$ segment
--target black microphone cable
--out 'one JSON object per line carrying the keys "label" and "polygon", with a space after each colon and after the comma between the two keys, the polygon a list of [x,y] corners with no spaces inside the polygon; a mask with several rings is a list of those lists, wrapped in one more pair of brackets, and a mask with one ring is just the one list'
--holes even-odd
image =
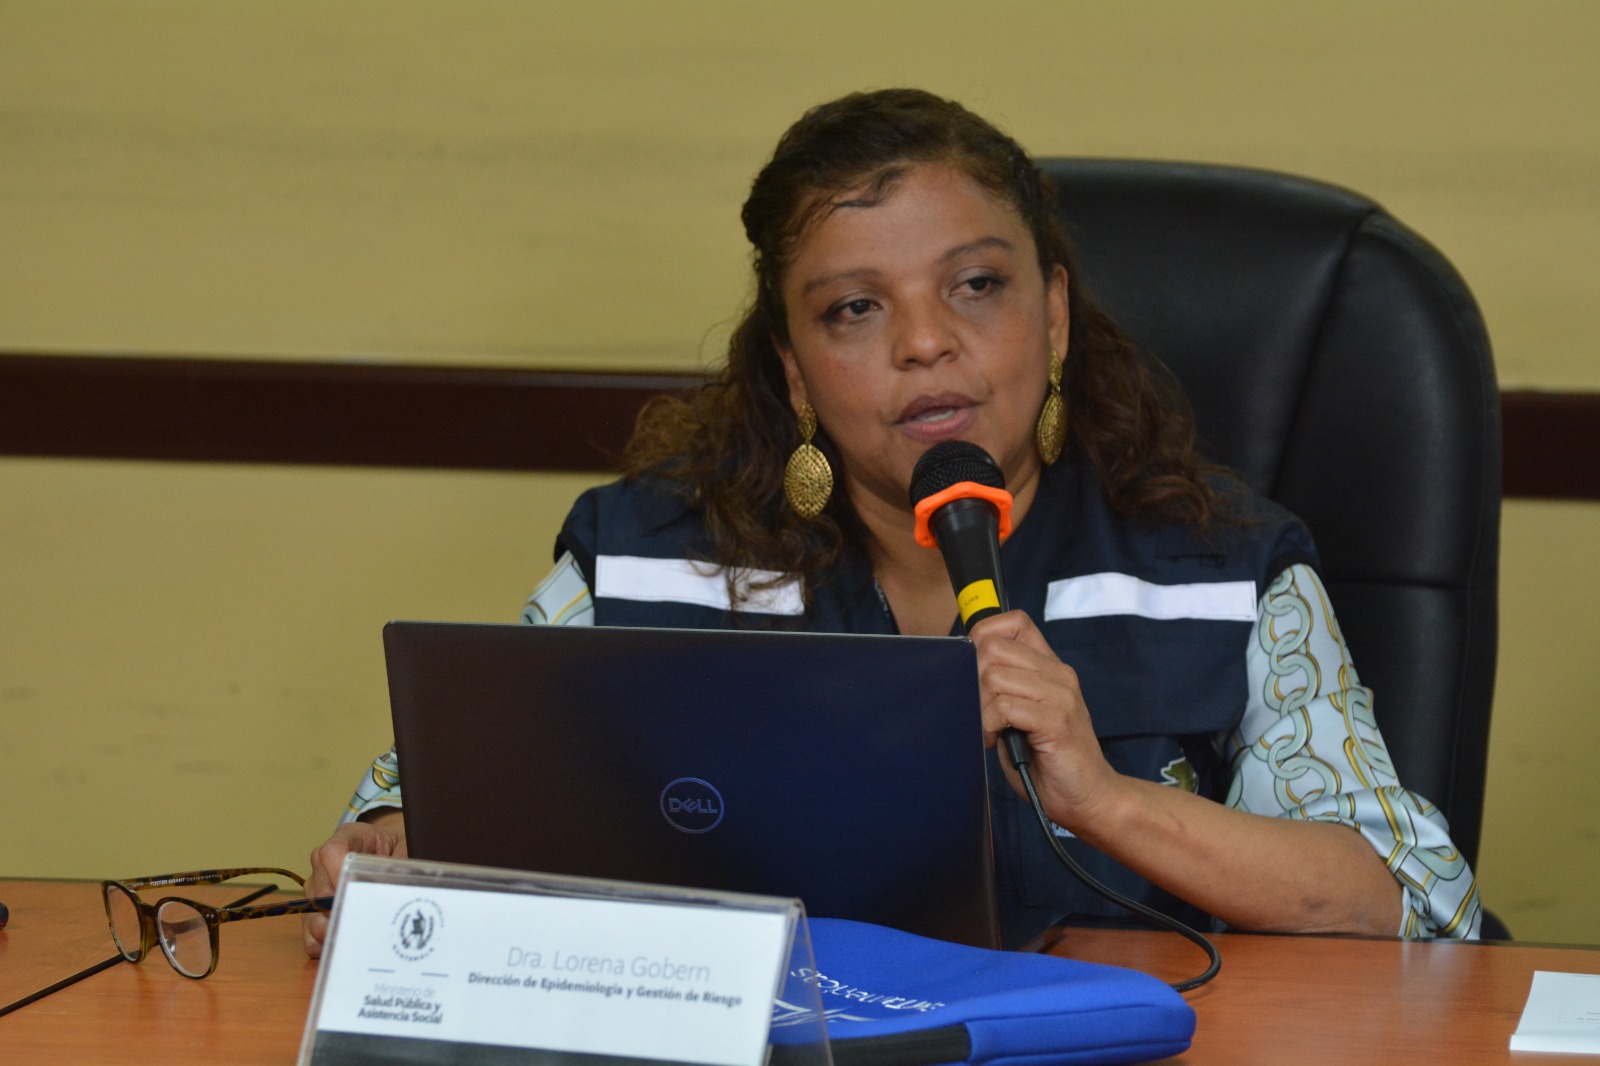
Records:
{"label": "black microphone cable", "polygon": [[[1083,884],[1100,897],[1134,914],[1150,924],[1175,932],[1199,946],[1208,956],[1209,966],[1198,976],[1171,984],[1174,990],[1181,993],[1195,989],[1207,983],[1217,975],[1221,967],[1220,953],[1208,938],[1180,920],[1123,895],[1101,882],[1083,868],[1064,848],[1057,837],[1054,824],[1045,812],[1028,766],[1029,754],[1025,739],[1019,733],[1015,736],[1020,743],[1006,743],[1007,751],[1021,778],[1030,804],[1046,840],[1059,862]],[[1017,758],[1019,747],[1022,753],[1022,759]]]}
{"label": "black microphone cable", "polygon": [[[969,631],[978,622],[1008,609],[999,563],[998,542],[1010,532],[1009,499],[999,465],[980,446],[964,441],[947,441],[935,446],[918,459],[911,481],[910,496],[918,515],[918,543],[941,549],[958,601],[963,626]],[[1153,925],[1175,932],[1199,946],[1208,955],[1209,965],[1199,976],[1170,985],[1176,992],[1187,992],[1208,983],[1221,970],[1220,954],[1209,939],[1180,920],[1116,892],[1093,877],[1062,846],[1041,801],[1028,766],[1031,755],[1025,736],[1016,728],[1006,728],[999,737],[1023,783],[1030,804],[1046,840],[1058,861],[1090,891]]]}

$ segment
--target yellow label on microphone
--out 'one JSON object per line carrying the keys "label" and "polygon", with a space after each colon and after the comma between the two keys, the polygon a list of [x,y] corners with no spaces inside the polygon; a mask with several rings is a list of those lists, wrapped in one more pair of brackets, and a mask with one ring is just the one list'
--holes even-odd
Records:
{"label": "yellow label on microphone", "polygon": [[958,594],[958,607],[964,625],[974,613],[987,608],[999,610],[998,594],[994,582],[990,579],[981,579],[966,586]]}

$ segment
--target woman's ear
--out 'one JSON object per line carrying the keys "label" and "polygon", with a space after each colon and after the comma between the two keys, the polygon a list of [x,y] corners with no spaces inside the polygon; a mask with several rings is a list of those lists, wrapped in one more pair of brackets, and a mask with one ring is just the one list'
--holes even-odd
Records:
{"label": "woman's ear", "polygon": [[1069,277],[1063,265],[1055,264],[1047,280],[1047,308],[1051,348],[1065,360],[1068,355],[1068,342],[1070,333],[1069,288]]}
{"label": "woman's ear", "polygon": [[792,347],[781,342],[773,336],[772,343],[781,360],[788,389],[791,407],[796,413],[807,401],[807,391]]}

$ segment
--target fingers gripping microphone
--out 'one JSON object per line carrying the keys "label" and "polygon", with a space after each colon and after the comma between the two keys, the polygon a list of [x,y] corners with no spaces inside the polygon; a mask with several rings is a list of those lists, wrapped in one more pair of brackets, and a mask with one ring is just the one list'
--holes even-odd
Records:
{"label": "fingers gripping microphone", "polygon": [[963,625],[969,632],[977,622],[1008,609],[999,559],[999,542],[1010,534],[1011,496],[1004,488],[1004,476],[997,463],[980,446],[964,441],[945,441],[927,450],[915,465],[909,490],[916,517],[915,537],[922,546],[941,550],[956,595]]}
{"label": "fingers gripping microphone", "polygon": [[[961,619],[968,632],[980,621],[1009,609],[999,558],[999,542],[1011,533],[1011,496],[1004,488],[1004,476],[997,463],[980,446],[964,441],[947,441],[933,446],[918,459],[911,480],[910,495],[916,516],[915,536],[920,545],[941,550],[956,595]],[[1013,764],[1020,768],[1029,762],[1030,756],[1025,736],[1015,728],[1005,728],[1000,735]]]}

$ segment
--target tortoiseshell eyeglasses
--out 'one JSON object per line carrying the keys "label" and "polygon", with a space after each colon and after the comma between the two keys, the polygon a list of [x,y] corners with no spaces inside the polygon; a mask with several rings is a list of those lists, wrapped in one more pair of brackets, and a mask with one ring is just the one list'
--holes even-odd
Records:
{"label": "tortoiseshell eyeglasses", "polygon": [[137,964],[158,944],[170,965],[182,976],[202,980],[214,971],[218,962],[219,926],[224,922],[330,910],[334,897],[307,898],[252,906],[243,905],[276,890],[273,886],[264,886],[221,908],[175,896],[165,896],[152,905],[139,898],[137,889],[218,884],[245,875],[273,875],[290,879],[303,889],[304,877],[282,868],[237,868],[101,882],[106,913],[117,948],[126,960]]}

